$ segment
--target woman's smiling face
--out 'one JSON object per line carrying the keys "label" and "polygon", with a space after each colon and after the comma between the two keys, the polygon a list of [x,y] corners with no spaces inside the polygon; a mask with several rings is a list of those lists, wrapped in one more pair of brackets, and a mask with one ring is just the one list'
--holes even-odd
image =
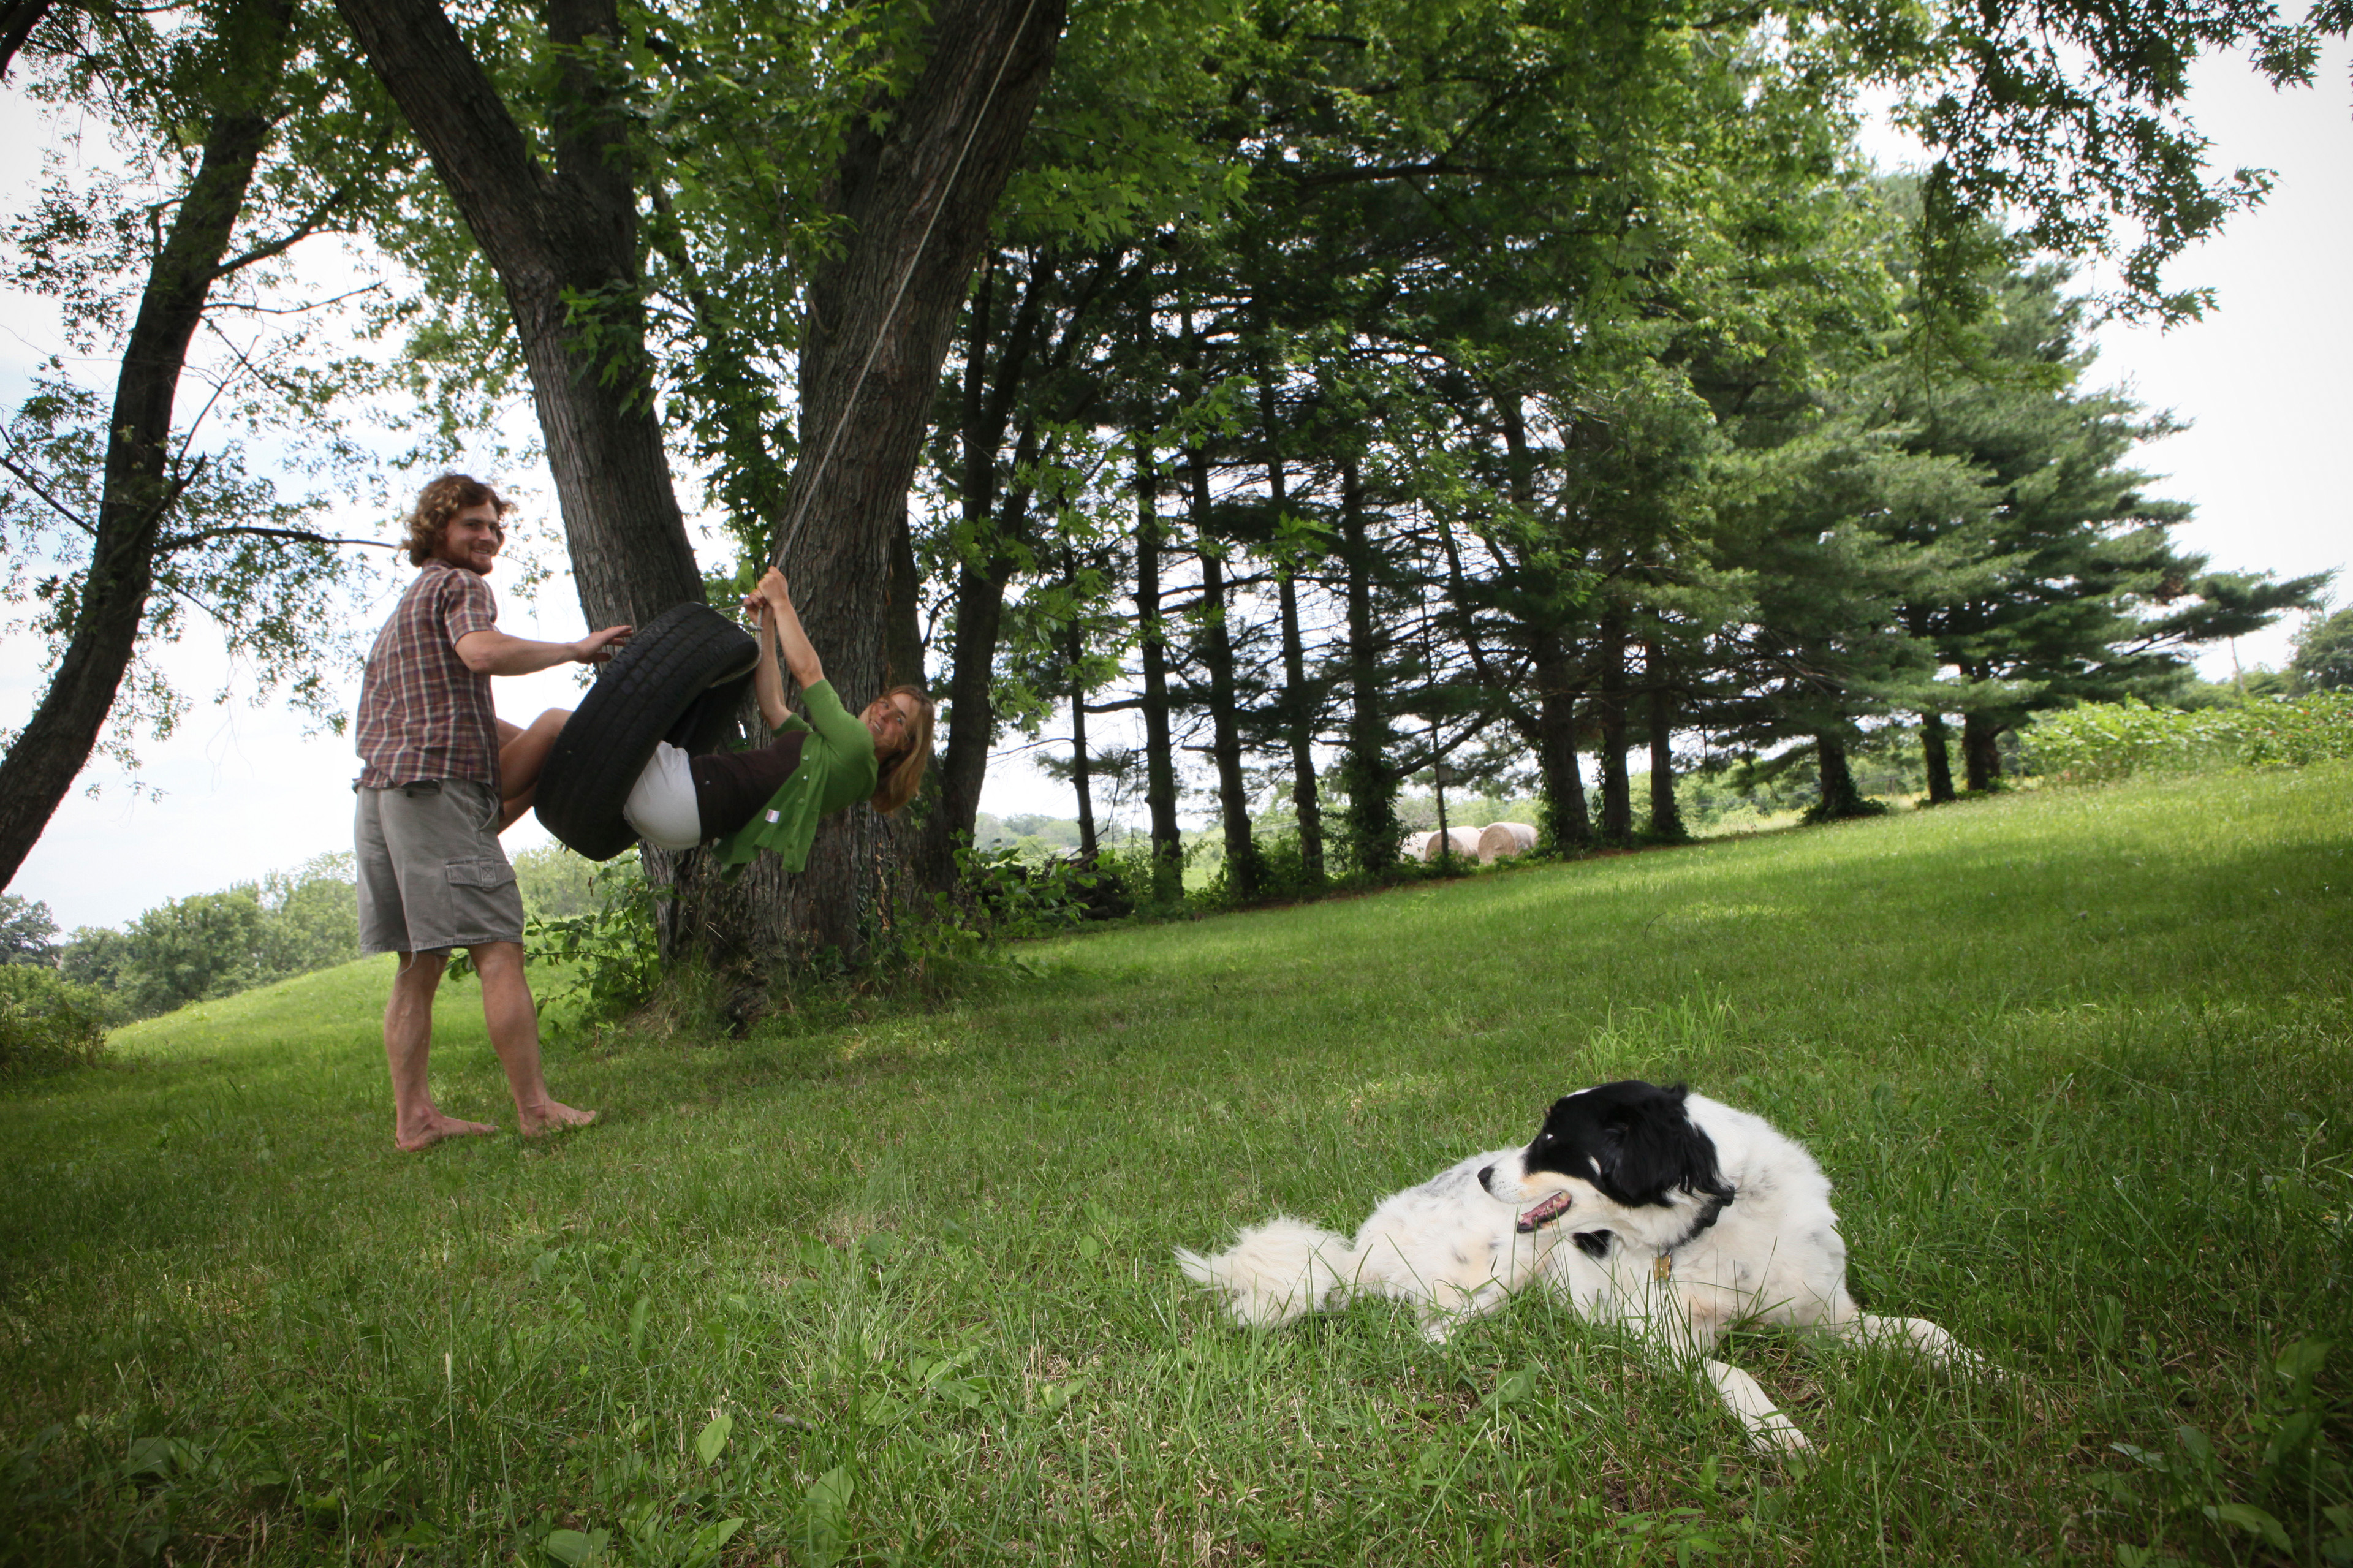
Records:
{"label": "woman's smiling face", "polygon": [[875,700],[861,712],[860,718],[872,734],[878,757],[886,758],[896,756],[908,743],[915,711],[915,699],[902,691]]}

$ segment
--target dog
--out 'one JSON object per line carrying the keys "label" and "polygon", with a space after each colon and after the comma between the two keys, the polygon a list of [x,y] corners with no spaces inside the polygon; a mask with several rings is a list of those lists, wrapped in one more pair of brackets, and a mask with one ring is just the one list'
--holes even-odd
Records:
{"label": "dog", "polygon": [[1729,1328],[1743,1322],[1788,1323],[1855,1342],[1903,1346],[1932,1362],[1975,1368],[1979,1362],[1935,1322],[1862,1313],[1845,1289],[1845,1247],[1829,1200],[1831,1184],[1809,1152],[1761,1118],[1675,1087],[1627,1079],[1560,1098],[1529,1144],[1473,1156],[1380,1203],[1352,1239],[1282,1215],[1241,1232],[1231,1247],[1211,1258],[1178,1247],[1179,1268],[1197,1284],[1222,1292],[1237,1321],[1261,1326],[1341,1308],[1356,1296],[1400,1298],[1416,1305],[1424,1333],[1434,1342],[1525,1289],[1539,1287],[1593,1321],[1624,1326],[1677,1359],[1695,1359],[1759,1448],[1803,1450],[1808,1441],[1749,1373],[1705,1354]]}

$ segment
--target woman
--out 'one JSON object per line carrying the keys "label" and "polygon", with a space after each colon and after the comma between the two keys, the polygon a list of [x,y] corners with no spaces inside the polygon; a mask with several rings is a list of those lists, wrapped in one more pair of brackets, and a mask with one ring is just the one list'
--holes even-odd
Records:
{"label": "woman", "polygon": [[[730,876],[765,849],[775,851],[788,872],[803,869],[818,819],[864,798],[878,811],[895,812],[915,795],[930,754],[934,705],[920,688],[901,685],[852,716],[844,710],[798,620],[784,576],[772,568],[744,603],[758,628],[759,653],[753,681],[755,699],[776,740],[766,747],[692,757],[663,742],[640,774],[623,808],[626,820],[646,841],[664,849],[686,849],[712,839],[721,862]],[[526,730],[501,723],[502,829],[532,805],[539,773],[569,712],[550,709]],[[778,658],[802,690],[807,719],[794,715],[786,706]]]}

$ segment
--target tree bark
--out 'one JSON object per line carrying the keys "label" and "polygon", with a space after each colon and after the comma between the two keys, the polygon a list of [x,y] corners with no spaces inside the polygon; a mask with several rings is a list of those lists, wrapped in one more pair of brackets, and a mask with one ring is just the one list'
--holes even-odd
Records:
{"label": "tree bark", "polygon": [[1630,841],[1632,835],[1630,784],[1627,770],[1628,721],[1626,710],[1628,631],[1624,610],[1613,604],[1603,614],[1600,624],[1598,710],[1602,795],[1600,838],[1615,847]]}
{"label": "tree bark", "polygon": [[1544,822],[1539,826],[1548,845],[1557,852],[1578,853],[1593,847],[1594,833],[1576,742],[1576,706],[1581,685],[1566,640],[1556,629],[1539,629],[1531,638],[1532,666],[1538,689],[1537,759],[1543,792]]}
{"label": "tree bark", "polygon": [[1081,858],[1089,865],[1096,863],[1099,843],[1092,789],[1092,763],[1086,729],[1086,691],[1083,681],[1085,651],[1083,622],[1075,610],[1079,575],[1075,554],[1065,551],[1066,577],[1072,595],[1074,611],[1064,631],[1063,648],[1069,681],[1072,730],[1071,777],[1076,799]]}
{"label": "tree bark", "polygon": [[[1303,867],[1311,882],[1321,882],[1324,876],[1324,834],[1313,750],[1315,718],[1314,695],[1306,681],[1294,563],[1278,562],[1278,599],[1285,686],[1282,702],[1282,720],[1293,770],[1293,801],[1297,822]],[[1260,369],[1261,423],[1266,437],[1265,463],[1269,488],[1271,536],[1278,540],[1287,502],[1287,472],[1281,447],[1278,401],[1270,368],[1261,362]]]}
{"label": "tree bark", "polygon": [[52,7],[53,0],[10,0],[4,5],[0,5],[0,79],[5,78],[16,55],[26,44],[43,18]]}
{"label": "tree bark", "polygon": [[578,595],[589,626],[643,622],[704,592],[670,480],[653,392],[640,286],[637,193],[621,103],[594,63],[599,47],[616,51],[623,45],[617,0],[547,0],[543,19],[557,55],[546,104],[555,168],[542,164],[483,68],[436,0],[338,0],[339,7],[497,275],[512,313],[557,493]]}
{"label": "tree bark", "polygon": [[206,130],[196,174],[173,214],[171,231],[153,257],[119,368],[90,563],[65,649],[40,701],[0,763],[0,887],[11,882],[90,754],[134,654],[151,592],[163,526],[186,481],[170,477],[174,405],[187,351],[223,263],[259,160],[275,132],[271,110],[288,56],[291,13],[290,0],[253,0],[224,20],[245,70],[223,87]]}
{"label": "tree bark", "polygon": [[1236,897],[1247,900],[1258,895],[1261,879],[1242,769],[1241,748],[1237,717],[1233,657],[1227,612],[1223,563],[1212,541],[1203,541],[1198,556],[1202,574],[1203,661],[1208,672],[1213,759],[1217,774],[1228,887]]}
{"label": "tree bark", "polygon": [[1647,699],[1651,767],[1649,790],[1651,812],[1648,837],[1660,842],[1683,842],[1689,837],[1676,797],[1672,737],[1674,710],[1672,676],[1657,641],[1644,642],[1645,675],[1650,687]]}
{"label": "tree bark", "polygon": [[2003,772],[1998,741],[2002,728],[1991,714],[1973,709],[1964,713],[1962,746],[1967,788],[1975,793],[1999,789]]}
{"label": "tree bark", "polygon": [[1932,804],[1948,803],[1957,798],[1953,779],[1948,746],[1948,727],[1941,712],[1926,712],[1921,715],[1923,752],[1926,775],[1928,801]]}
{"label": "tree bark", "polygon": [[1137,515],[1135,599],[1139,627],[1143,687],[1141,710],[1145,735],[1146,768],[1145,797],[1150,824],[1155,901],[1172,904],[1182,897],[1183,847],[1176,814],[1176,788],[1166,675],[1166,631],[1160,605],[1161,532],[1156,506],[1157,477],[1148,435],[1139,430],[1135,437],[1135,487]]}
{"label": "tree bark", "polygon": [[[1208,453],[1205,443],[1198,438],[1187,451],[1192,531],[1202,578],[1200,656],[1207,673],[1212,757],[1217,778],[1228,889],[1244,900],[1256,898],[1261,881],[1242,772],[1241,746],[1236,712],[1235,672],[1220,542],[1215,537]],[[1181,317],[1187,384],[1195,394],[1200,389],[1199,342],[1189,306]]]}
{"label": "tree bark", "polygon": [[[777,554],[830,680],[853,710],[883,689],[889,621],[884,612],[892,542],[967,281],[1051,65],[1063,22],[1063,0],[974,0],[936,13],[925,34],[925,66],[903,97],[855,120],[826,197],[847,238],[843,250],[814,273],[800,363],[801,442]],[[805,871],[793,878],[765,856],[730,886],[718,883],[701,855],[681,891],[694,940],[720,958],[838,954],[852,967],[864,963],[868,936],[892,920],[909,879],[913,836],[860,806],[820,829]]]}
{"label": "tree bark", "polygon": [[[1578,853],[1593,847],[1594,832],[1577,748],[1576,708],[1584,683],[1574,660],[1567,630],[1550,615],[1550,600],[1531,594],[1530,602],[1546,606],[1527,621],[1530,665],[1536,689],[1536,710],[1528,733],[1536,755],[1542,796],[1540,840],[1556,853]],[[1523,402],[1517,395],[1501,394],[1493,398],[1508,454],[1507,472],[1513,501],[1522,513],[1534,517],[1537,504],[1535,462],[1527,442]]]}
{"label": "tree bark", "polygon": [[1396,778],[1388,759],[1388,720],[1383,700],[1372,592],[1372,554],[1365,519],[1359,464],[1352,453],[1340,458],[1342,485],[1341,526],[1345,587],[1351,715],[1342,771],[1348,799],[1347,821],[1350,858],[1358,870],[1377,875],[1396,865],[1399,851],[1399,829],[1395,808]]}
{"label": "tree bark", "polygon": [[1834,820],[1870,815],[1873,808],[1862,795],[1852,775],[1845,742],[1841,737],[1825,731],[1816,737],[1820,801],[1809,816],[1815,820]]}

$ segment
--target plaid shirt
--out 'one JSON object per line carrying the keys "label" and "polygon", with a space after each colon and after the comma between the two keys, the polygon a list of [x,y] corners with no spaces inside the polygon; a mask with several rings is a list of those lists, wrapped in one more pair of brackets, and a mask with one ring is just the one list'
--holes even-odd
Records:
{"label": "plaid shirt", "polygon": [[427,563],[380,634],[365,664],[355,737],[364,767],[358,786],[382,789],[429,779],[468,779],[499,786],[499,744],[490,678],[467,668],[454,645],[462,635],[495,627],[496,608],[493,592],[482,576],[436,559]]}

